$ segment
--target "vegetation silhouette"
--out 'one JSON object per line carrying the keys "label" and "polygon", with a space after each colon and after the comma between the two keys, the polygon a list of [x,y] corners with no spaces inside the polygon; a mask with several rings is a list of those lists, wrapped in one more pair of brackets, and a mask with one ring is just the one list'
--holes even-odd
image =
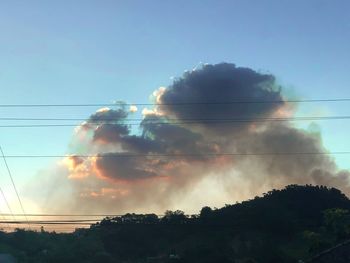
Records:
{"label": "vegetation silhouette", "polygon": [[120,262],[224,262],[247,263],[299,262],[297,260],[307,260],[317,256],[322,251],[350,239],[350,200],[337,189],[321,186],[301,185],[290,185],[281,190],[274,190],[254,199],[216,209],[208,207],[202,207],[199,215],[187,216],[181,211],[166,211],[164,217],[159,217],[155,214],[136,214],[130,213],[119,217],[107,218],[87,229],[78,229],[72,233],[61,233],[47,232],[43,229],[39,232],[18,229],[12,233],[0,232],[0,252],[13,254],[20,262],[33,262],[37,263],[46,262],[54,263],[67,262],[84,262],[88,263],[107,262],[115,263]]}

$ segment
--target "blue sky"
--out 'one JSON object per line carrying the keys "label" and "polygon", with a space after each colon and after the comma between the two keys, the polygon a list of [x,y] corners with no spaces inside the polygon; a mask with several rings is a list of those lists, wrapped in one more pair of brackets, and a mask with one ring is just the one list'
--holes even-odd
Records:
{"label": "blue sky", "polygon": [[[0,104],[107,103],[117,100],[124,100],[128,102],[147,102],[150,95],[157,87],[170,85],[172,76],[180,76],[186,69],[190,69],[201,63],[218,63],[224,61],[274,74],[283,86],[286,93],[292,96],[309,99],[328,98],[350,98],[350,51],[350,1],[332,1],[286,1],[280,0],[258,1],[107,1],[91,1],[87,0],[65,1],[13,1],[0,2]],[[65,154],[71,138],[73,128],[42,128],[38,129],[22,128],[0,128],[0,143],[7,154]],[[326,147],[331,151],[350,151],[348,132],[350,121],[341,121],[318,122]],[[70,117],[85,118],[98,108],[66,109],[0,109],[0,115],[4,117]],[[26,186],[39,170],[47,167],[56,160],[30,160],[10,159],[9,163],[20,189]],[[349,103],[300,104],[298,115],[350,115]],[[340,168],[350,168],[350,156],[336,157]],[[4,175],[4,167],[0,166],[2,174],[1,182],[5,187],[8,183]],[[310,123],[298,125],[308,129]]]}

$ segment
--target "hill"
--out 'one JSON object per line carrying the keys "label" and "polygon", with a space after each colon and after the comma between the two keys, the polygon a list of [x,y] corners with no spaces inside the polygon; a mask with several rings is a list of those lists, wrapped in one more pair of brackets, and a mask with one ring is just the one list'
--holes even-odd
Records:
{"label": "hill", "polygon": [[13,233],[0,233],[0,253],[11,253],[17,257],[20,262],[85,262],[89,263],[98,262],[232,262],[239,263],[296,262],[300,260],[308,260],[322,251],[350,238],[350,200],[337,189],[320,186],[307,186],[291,185],[281,190],[273,190],[260,197],[218,209],[214,209],[207,207],[202,208],[199,215],[187,216],[181,211],[167,211],[164,217],[160,218],[154,214],[141,215],[137,214],[127,214],[123,216],[114,218],[106,218],[99,223],[86,230],[77,230],[73,233],[67,234],[18,230]]}

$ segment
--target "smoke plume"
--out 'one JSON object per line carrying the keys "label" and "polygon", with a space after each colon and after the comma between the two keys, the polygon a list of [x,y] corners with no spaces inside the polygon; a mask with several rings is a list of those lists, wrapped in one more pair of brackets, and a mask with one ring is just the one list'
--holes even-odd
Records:
{"label": "smoke plume", "polygon": [[[75,156],[68,157],[59,164],[59,175],[69,187],[71,194],[61,197],[65,205],[57,208],[66,211],[68,207],[75,210],[104,212],[109,211],[120,213],[128,211],[151,211],[162,212],[166,209],[183,209],[189,212],[197,212],[201,206],[208,205],[218,206],[254,196],[272,188],[279,188],[289,184],[319,184],[337,187],[350,194],[348,171],[339,171],[333,159],[327,154],[287,154],[291,153],[310,153],[325,152],[320,134],[312,133],[296,128],[289,122],[266,121],[266,118],[289,117],[293,115],[294,108],[284,102],[285,98],[273,75],[260,73],[248,68],[237,67],[233,64],[222,63],[214,65],[205,65],[198,69],[187,72],[167,87],[156,90],[153,96],[154,106],[142,109],[143,117],[137,130],[130,125],[130,116],[137,110],[136,106],[128,108],[122,104],[112,109],[104,108],[92,114],[75,132],[74,144],[77,149],[84,149],[81,154],[94,156],[86,158]],[[242,155],[220,155],[220,153],[242,153]],[[269,153],[282,153],[277,155]]]}

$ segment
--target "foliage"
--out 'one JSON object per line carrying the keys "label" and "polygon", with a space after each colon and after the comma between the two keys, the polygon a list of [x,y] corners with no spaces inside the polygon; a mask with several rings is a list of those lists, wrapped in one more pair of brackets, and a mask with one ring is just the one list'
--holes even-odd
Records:
{"label": "foliage", "polygon": [[75,262],[93,263],[102,262],[112,263],[121,262],[236,262],[264,263],[275,262],[295,262],[299,259],[306,259],[317,253],[338,243],[350,238],[350,202],[346,196],[336,189],[319,186],[305,186],[291,185],[281,190],[273,190],[260,197],[218,209],[203,207],[198,216],[187,216],[182,210],[166,211],[162,218],[154,214],[138,214],[130,213],[116,218],[107,218],[85,230],[81,229],[69,234],[57,233],[26,231],[19,229],[12,233],[0,232],[0,253],[12,253],[20,262],[31,263],[41,263],[48,262],[52,263]]}

